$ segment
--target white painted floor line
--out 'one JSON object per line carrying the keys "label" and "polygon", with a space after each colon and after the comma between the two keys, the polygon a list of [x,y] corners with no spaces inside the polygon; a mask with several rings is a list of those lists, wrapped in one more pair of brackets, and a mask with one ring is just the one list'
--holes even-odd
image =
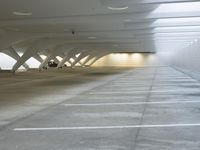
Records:
{"label": "white painted floor line", "polygon": [[119,126],[93,126],[77,127],[59,127],[43,128],[16,128],[12,130],[16,131],[40,131],[57,130],[86,130],[103,129],[119,129],[136,128],[162,128],[179,127],[200,127],[200,123],[195,123],[197,124],[193,123],[195,124],[165,124],[161,125],[163,124],[153,125],[129,125],[125,126],[127,125]]}
{"label": "white painted floor line", "polygon": [[85,103],[79,104],[64,104],[64,106],[107,106],[112,105],[110,106],[117,105],[143,105],[147,104],[149,105],[164,104],[177,104],[192,103],[200,103],[200,100],[191,100],[189,101],[164,101],[160,102],[162,101],[152,102],[135,102],[119,103],[87,103],[83,104]]}
{"label": "white painted floor line", "polygon": [[[129,90],[131,91],[124,91],[123,90],[123,94],[136,94],[147,93],[151,92],[152,93],[165,93],[174,92],[172,93],[176,92],[174,93],[178,92],[182,93],[187,92],[199,92],[199,88],[197,88],[195,89],[180,90],[174,89],[176,90],[157,90],[155,89],[150,91],[148,90],[143,90],[139,91],[141,90],[136,91],[132,90],[133,91]],[[121,94],[122,92],[122,91],[117,91],[119,92],[113,91],[106,91],[104,92],[94,92],[96,93],[90,92],[89,94],[93,95],[98,94]]]}

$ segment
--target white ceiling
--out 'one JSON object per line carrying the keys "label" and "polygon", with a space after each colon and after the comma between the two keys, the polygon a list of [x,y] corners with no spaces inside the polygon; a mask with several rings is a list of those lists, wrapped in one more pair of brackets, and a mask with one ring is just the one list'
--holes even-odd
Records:
{"label": "white ceiling", "polygon": [[[167,22],[169,23],[155,22],[160,19],[177,18],[183,18],[200,17],[200,9],[198,12],[196,9],[192,10],[192,5],[190,8],[191,11],[185,11],[183,10],[174,12],[170,10],[166,12],[156,12],[155,10],[161,6],[169,3],[171,5],[193,2],[196,4],[199,0],[0,0],[0,51],[6,49],[7,47],[14,46],[25,48],[29,47],[36,40],[40,40],[40,51],[45,50],[50,45],[54,47],[60,44],[72,45],[80,49],[81,49],[84,44],[84,49],[92,50],[93,49],[101,49],[105,51],[130,52],[156,52],[156,45],[159,45],[162,49],[162,41],[170,41],[187,42],[199,36],[199,30],[200,21],[186,22]],[[22,12],[33,13],[29,16],[17,16],[12,13],[17,11],[18,12]],[[125,5],[129,8],[125,10],[111,10],[107,7],[124,7]],[[166,29],[162,27],[173,27],[175,26],[181,27],[178,29]],[[189,28],[187,29],[180,28],[183,26],[189,26]],[[72,30],[75,31],[75,35],[70,34]],[[197,28],[191,28],[190,26],[196,26]],[[87,37],[97,37],[92,39]]]}

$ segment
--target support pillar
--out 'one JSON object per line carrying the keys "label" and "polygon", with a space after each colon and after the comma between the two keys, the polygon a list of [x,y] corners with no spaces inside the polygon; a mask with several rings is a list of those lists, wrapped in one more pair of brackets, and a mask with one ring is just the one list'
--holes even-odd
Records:
{"label": "support pillar", "polygon": [[39,71],[42,71],[43,67],[45,67],[52,58],[53,58],[52,55],[50,55],[46,57],[40,65],[39,67]]}
{"label": "support pillar", "polygon": [[36,46],[38,41],[34,41],[31,45],[24,53],[20,58],[15,64],[12,69],[13,74],[21,65],[22,65],[31,57],[35,55],[37,52],[35,49],[35,45]]}
{"label": "support pillar", "polygon": [[62,67],[68,59],[68,56],[65,56],[60,62],[57,67],[58,68]]}
{"label": "support pillar", "polygon": [[[72,67],[76,65],[79,61],[88,55],[89,54],[87,54],[83,52],[83,53],[80,54],[75,60],[72,64]],[[80,63],[81,65],[83,64],[81,63]]]}
{"label": "support pillar", "polygon": [[[2,52],[11,57],[17,61],[21,58],[20,57],[18,53],[16,52],[14,48],[10,47],[4,51]],[[29,66],[25,63],[23,64],[24,68],[28,70],[29,68]]]}
{"label": "support pillar", "polygon": [[43,62],[43,60],[39,54],[35,54],[33,57],[38,61],[41,63]]}
{"label": "support pillar", "polygon": [[14,72],[22,65],[31,57],[32,57],[33,53],[29,51],[26,51],[15,64],[12,69],[12,72]]}
{"label": "support pillar", "polygon": [[102,54],[104,55],[96,56],[94,60],[89,64],[87,65],[91,66],[97,61],[104,56],[108,54]]}
{"label": "support pillar", "polygon": [[87,64],[90,60],[94,58],[94,56],[93,55],[89,55],[84,61],[82,64],[83,66]]}

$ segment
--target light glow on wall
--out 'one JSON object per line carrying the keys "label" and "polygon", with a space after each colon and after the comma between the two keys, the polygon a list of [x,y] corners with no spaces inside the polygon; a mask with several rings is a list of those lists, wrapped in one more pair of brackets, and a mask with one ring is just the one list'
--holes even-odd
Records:
{"label": "light glow on wall", "polygon": [[131,55],[133,59],[138,60],[139,61],[143,59],[143,55],[139,53],[135,53]]}
{"label": "light glow on wall", "polygon": [[157,60],[154,54],[136,53],[113,53],[115,54],[110,54],[102,58],[95,63],[94,66],[122,66],[126,67],[143,66],[155,65],[157,64]]}

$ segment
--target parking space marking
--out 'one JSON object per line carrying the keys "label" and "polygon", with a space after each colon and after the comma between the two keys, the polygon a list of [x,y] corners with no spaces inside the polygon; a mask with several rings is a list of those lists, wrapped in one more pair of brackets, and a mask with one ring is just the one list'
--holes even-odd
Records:
{"label": "parking space marking", "polygon": [[150,105],[169,104],[177,104],[192,103],[200,103],[200,100],[191,100],[189,101],[165,101],[149,102],[135,102],[119,103],[87,103],[83,104],[85,103],[77,104],[79,103],[75,104],[64,104],[64,106],[106,106],[121,105],[146,105],[146,104]]}
{"label": "parking space marking", "polygon": [[[176,90],[166,90],[168,89],[164,90],[158,90],[154,89],[150,91],[148,90],[144,90],[128,91],[124,91],[123,90],[123,94],[138,94],[151,92],[152,93],[167,93],[172,92],[172,93],[176,92],[174,93],[178,92],[182,93],[187,92],[199,92],[199,88],[197,88],[195,89],[180,90],[174,89]],[[91,95],[100,94],[98,95],[103,94],[121,94],[122,92],[122,91],[117,91],[119,92],[113,91],[106,91],[104,92],[90,92],[89,94]]]}
{"label": "parking space marking", "polygon": [[137,128],[163,128],[180,127],[200,127],[200,123],[195,123],[191,124],[166,124],[144,125],[131,125],[115,126],[90,126],[74,127],[58,127],[42,128],[16,128],[12,130],[16,131],[40,131],[61,130],[87,130],[104,129],[120,129]]}

